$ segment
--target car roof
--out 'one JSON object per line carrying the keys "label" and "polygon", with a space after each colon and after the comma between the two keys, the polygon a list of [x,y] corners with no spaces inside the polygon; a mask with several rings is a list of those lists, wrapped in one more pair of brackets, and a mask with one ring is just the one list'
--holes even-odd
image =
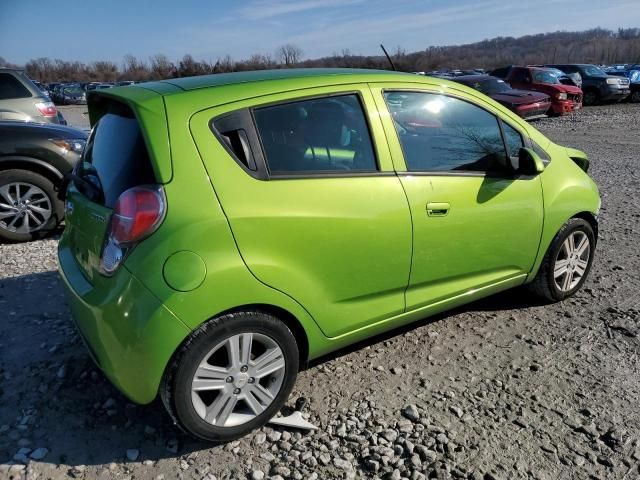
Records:
{"label": "car roof", "polygon": [[185,91],[239,84],[283,80],[340,76],[351,76],[353,81],[363,81],[371,75],[413,75],[413,74],[382,70],[327,68],[300,68],[298,69],[283,69],[237,72],[170,79],[140,84],[141,88],[148,88],[154,90],[154,87],[162,84],[171,85]]}

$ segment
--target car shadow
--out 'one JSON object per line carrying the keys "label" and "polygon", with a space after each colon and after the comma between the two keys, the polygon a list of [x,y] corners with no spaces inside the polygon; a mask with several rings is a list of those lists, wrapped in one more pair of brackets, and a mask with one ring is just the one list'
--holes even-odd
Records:
{"label": "car shadow", "polygon": [[[11,461],[22,445],[30,449],[45,448],[49,451],[41,462],[66,466],[70,469],[80,465],[107,465],[113,462],[127,462],[127,450],[134,449],[140,452],[136,462],[176,457],[211,449],[217,454],[231,455],[230,445],[215,446],[195,440],[179,431],[168,416],[159,400],[144,406],[135,405],[118,392],[93,364],[72,322],[58,273],[50,271],[16,277],[0,279],[0,310],[3,314],[0,324],[0,375],[3,379],[0,389],[0,427],[0,463]],[[478,301],[461,308],[373,337],[312,362],[309,368],[427,324],[437,322],[464,311],[494,311],[531,306],[530,296],[516,289]]]}

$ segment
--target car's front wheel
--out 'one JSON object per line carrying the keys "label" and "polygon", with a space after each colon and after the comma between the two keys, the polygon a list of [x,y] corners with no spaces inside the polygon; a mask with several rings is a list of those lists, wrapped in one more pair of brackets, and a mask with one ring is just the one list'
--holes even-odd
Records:
{"label": "car's front wheel", "polygon": [[530,287],[539,297],[552,302],[560,301],[572,295],[580,289],[589,274],[593,260],[596,242],[594,231],[590,223],[581,218],[573,218],[564,224],[552,241],[541,264],[538,272]]}
{"label": "car's front wheel", "polygon": [[640,90],[638,90],[632,92],[630,98],[631,102],[636,103],[640,103]]}
{"label": "car's front wheel", "polygon": [[594,90],[593,89],[589,89],[584,92],[583,100],[583,104],[586,106],[591,106],[596,105],[599,101],[599,97],[598,93]]}
{"label": "car's front wheel", "polygon": [[63,203],[57,196],[54,184],[48,179],[36,173],[26,170],[13,169],[0,172],[0,240],[15,242],[29,241],[46,235],[52,232],[62,220],[64,213]]}
{"label": "car's front wheel", "polygon": [[226,442],[238,438],[263,425],[279,411],[285,402],[295,382],[299,364],[299,353],[294,335],[286,325],[274,316],[260,311],[247,311],[226,314],[205,323],[184,343],[168,367],[164,377],[160,393],[165,406],[174,420],[182,429],[200,439],[216,442]]}

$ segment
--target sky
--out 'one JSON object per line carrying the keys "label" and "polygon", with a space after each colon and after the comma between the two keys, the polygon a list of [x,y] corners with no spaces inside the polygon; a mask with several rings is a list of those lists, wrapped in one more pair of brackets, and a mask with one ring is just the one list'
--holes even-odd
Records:
{"label": "sky", "polygon": [[127,53],[143,59],[162,52],[175,62],[188,52],[199,60],[213,61],[228,54],[235,59],[246,58],[253,54],[272,54],[278,46],[291,42],[301,48],[305,58],[316,58],[348,50],[353,54],[380,54],[379,44],[383,42],[390,52],[400,46],[408,52],[424,49],[432,45],[450,45],[468,43],[498,36],[517,36],[561,30],[574,31],[597,27],[616,29],[620,27],[640,27],[640,0],[309,0],[98,0],[0,0],[0,56],[12,63],[23,64],[31,58],[45,57],[84,61],[109,60],[119,64]]}

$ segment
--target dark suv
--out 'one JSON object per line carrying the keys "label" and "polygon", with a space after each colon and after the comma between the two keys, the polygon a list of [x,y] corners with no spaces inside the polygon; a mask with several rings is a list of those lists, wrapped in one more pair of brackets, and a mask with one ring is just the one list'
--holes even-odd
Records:
{"label": "dark suv", "polygon": [[597,66],[589,64],[553,64],[546,67],[556,68],[568,74],[577,73],[581,76],[582,80],[583,100],[584,105],[594,105],[600,102],[609,101],[621,101],[627,98],[630,93],[629,79],[609,75]]}
{"label": "dark suv", "polygon": [[64,176],[70,172],[79,160],[86,142],[87,134],[80,130],[59,125],[13,121],[0,121],[0,241],[25,241],[42,237],[54,230],[62,220],[64,208],[60,193],[64,183]]}

